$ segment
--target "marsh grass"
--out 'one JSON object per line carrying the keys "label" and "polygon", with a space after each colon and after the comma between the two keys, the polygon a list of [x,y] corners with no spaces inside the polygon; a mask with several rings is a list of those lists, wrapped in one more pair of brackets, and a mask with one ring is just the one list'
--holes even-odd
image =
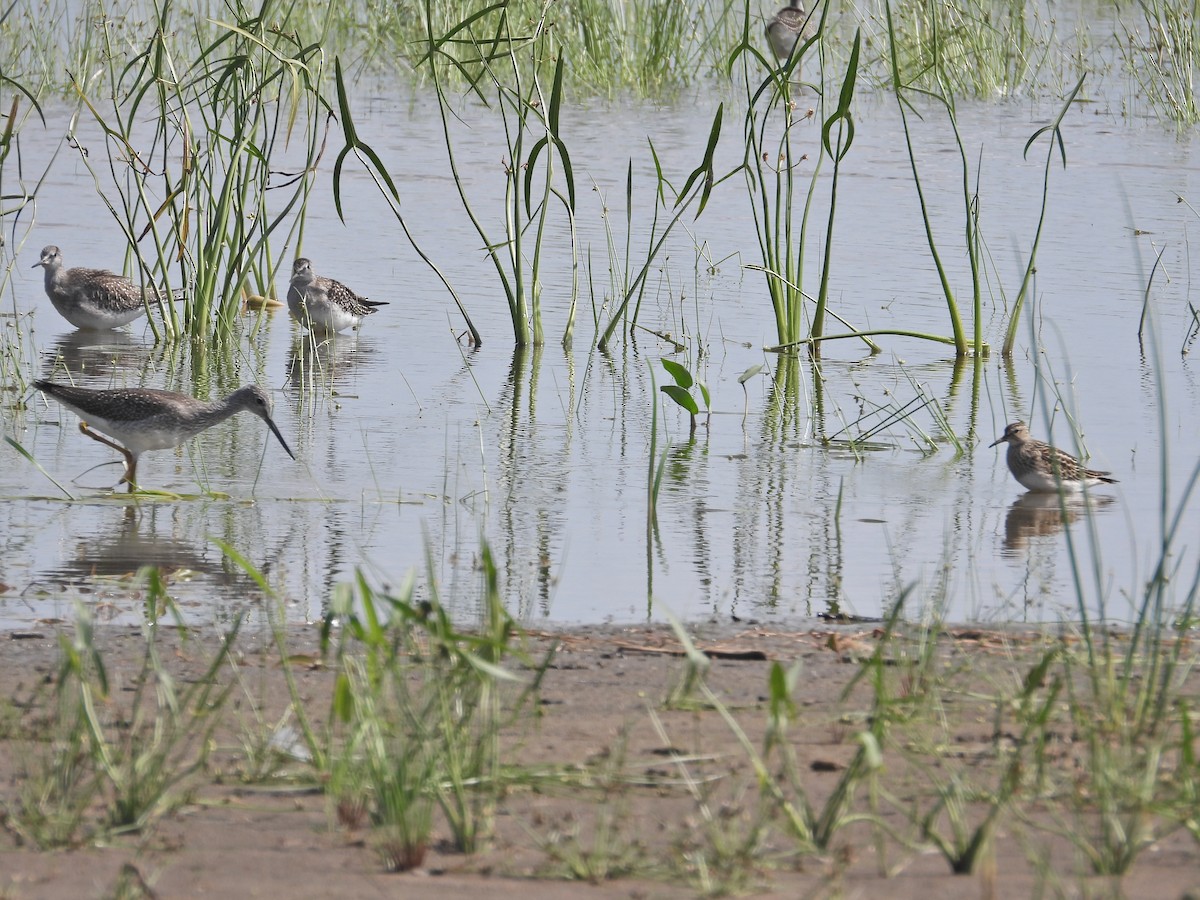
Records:
{"label": "marsh grass", "polygon": [[1197,82],[1200,78],[1200,27],[1193,4],[1171,0],[1140,0],[1130,8],[1141,18],[1132,24],[1124,17],[1119,18],[1119,43],[1129,76],[1137,81],[1152,109],[1182,127],[1200,122],[1200,101],[1197,96]]}
{"label": "marsh grass", "polygon": [[[889,1],[885,6],[889,45],[891,49],[892,85],[900,112],[914,182],[921,208],[922,221],[931,257],[936,269],[946,302],[952,334],[951,341],[959,358],[972,353],[977,356],[986,355],[987,347],[983,339],[981,260],[978,226],[978,207],[977,186],[972,190],[968,158],[958,127],[952,91],[942,81],[934,91],[920,91],[935,100],[946,112],[955,140],[961,165],[962,191],[965,210],[964,223],[964,240],[970,265],[973,306],[974,336],[968,341],[955,295],[935,241],[932,224],[917,166],[916,155],[909,123],[909,113],[916,111],[905,95],[912,87],[901,75],[897,34],[892,11],[892,5]],[[933,49],[936,55],[941,49],[935,40]],[[947,340],[930,335],[931,340]]]}
{"label": "marsh grass", "polygon": [[[403,870],[419,863],[428,845],[435,809],[439,810],[457,849],[472,853],[488,834],[500,790],[499,731],[517,719],[537,689],[550,657],[532,668],[532,677],[517,676],[504,663],[524,659],[512,642],[514,625],[502,605],[489,549],[483,549],[484,611],[480,632],[471,634],[457,630],[434,593],[424,601],[414,599],[412,579],[397,596],[375,593],[360,576],[354,592],[344,591],[324,622],[324,641],[337,669],[327,740],[332,804],[343,822],[357,818],[361,809],[372,826],[372,839],[386,867]],[[514,686],[519,691],[511,709],[501,709],[501,686]]]}
{"label": "marsh grass", "polygon": [[[743,122],[744,158],[741,166],[750,200],[763,265],[748,267],[763,271],[773,311],[778,344],[767,349],[772,352],[788,351],[805,344],[817,356],[825,333],[827,315],[845,325],[845,320],[828,310],[838,182],[842,163],[851,148],[855,132],[852,110],[861,59],[861,31],[856,31],[836,97],[826,77],[825,35],[831,6],[823,3],[811,37],[797,44],[790,58],[782,63],[767,58],[759,48],[759,21],[751,15],[749,2],[743,7],[741,39],[726,62],[726,74],[736,78],[746,97],[746,114]],[[827,160],[832,167],[817,296],[813,297],[804,291],[805,253],[811,242],[811,218],[821,185],[820,174]],[[810,86],[815,95],[815,109],[805,109],[808,97],[800,80],[802,61],[811,70],[811,56],[817,56],[817,81]],[[865,332],[854,331],[837,337],[859,337],[873,353],[880,349]],[[806,141],[804,125],[820,127],[819,141]],[[804,188],[801,172],[806,164],[812,168]]]}
{"label": "marsh grass", "polygon": [[[74,11],[66,0],[42,0],[36,3],[10,3],[0,10],[0,58],[6,59],[5,72],[0,73],[0,85],[15,86],[32,99],[63,88],[62,72],[90,66],[93,62],[92,28],[88,28],[83,16],[73,16]],[[47,27],[47,22],[56,24],[58,28]]]}
{"label": "marsh grass", "polygon": [[[761,803],[755,803],[755,791],[743,783],[728,783],[730,779],[700,777],[692,772],[692,760],[681,754],[673,754],[672,762],[693,804],[695,812],[684,825],[674,843],[673,865],[707,897],[743,893],[753,886],[762,873],[772,824],[770,815]],[[658,715],[651,711],[650,715],[661,740],[670,747],[668,732]]]}
{"label": "marsh grass", "polygon": [[[628,164],[626,184],[626,228],[623,257],[615,253],[609,217],[605,216],[605,228],[609,252],[609,267],[614,273],[612,310],[607,324],[601,327],[601,317],[596,315],[598,335],[596,346],[606,352],[619,326],[633,331],[652,267],[663,251],[669,237],[693,204],[697,204],[695,216],[700,217],[715,186],[731,175],[718,179],[714,169],[714,161],[723,123],[724,107],[721,103],[715,112],[702,160],[688,175],[681,188],[676,189],[665,173],[653,142],[648,139],[649,151],[655,170],[654,208],[643,251],[630,255],[634,223],[634,190],[633,159]],[[618,282],[617,271],[622,275]]]}
{"label": "marsh grass", "polygon": [[238,616],[201,675],[183,687],[169,674],[158,652],[157,637],[162,616],[174,608],[158,571],[150,569],[141,573],[147,583],[147,620],[142,667],[134,682],[129,708],[116,723],[100,715],[97,701],[107,699],[108,682],[100,655],[90,644],[91,628],[76,630],[86,638],[71,645],[66,654],[59,682],[78,698],[105,800],[109,824],[119,830],[141,830],[151,820],[186,800],[193,777],[205,768],[212,735],[221,722],[225,704],[234,684],[222,684],[218,674],[222,672],[242,624]]}
{"label": "marsh grass", "polygon": [[[507,301],[516,345],[543,344],[541,257],[560,228],[568,236],[572,255],[577,259],[575,232],[575,184],[570,155],[560,132],[560,119],[565,61],[560,57],[548,77],[536,65],[527,71],[522,62],[548,52],[546,10],[527,23],[513,20],[505,3],[497,3],[445,28],[435,24],[434,0],[425,0],[423,12],[426,53],[422,60],[437,95],[444,144],[459,198],[491,261]],[[466,79],[468,94],[499,117],[505,137],[503,239],[493,239],[468,195],[455,153],[452,123],[455,103],[444,80],[447,66]],[[561,338],[566,345],[572,341],[576,288],[571,289],[570,308]]]}
{"label": "marsh grass", "polygon": [[[361,580],[339,592],[325,631],[332,694],[328,730],[316,729],[323,756],[291,759],[289,772],[325,786],[331,818],[347,829],[368,829],[363,840],[390,870],[418,864],[436,830],[443,826],[463,850],[480,848],[502,795],[519,817],[523,793],[567,799],[552,822],[540,817],[541,803],[519,824],[546,859],[540,874],[596,883],[629,876],[687,882],[708,896],[755,889],[777,868],[820,867],[836,880],[870,828],[884,877],[934,846],[953,871],[992,881],[997,837],[1019,826],[1034,865],[1048,877],[1063,870],[1046,848],[1074,847],[1097,873],[1126,872],[1149,843],[1179,828],[1196,832],[1195,727],[1184,679],[1190,671],[1190,643],[1174,617],[1160,639],[1103,628],[1016,641],[1006,652],[968,644],[946,655],[947,632],[938,614],[947,584],[932,588],[932,611],[912,609],[915,588],[906,589],[868,644],[849,637],[842,653],[859,655],[848,683],[817,719],[795,698],[808,675],[802,663],[771,662],[761,698],[751,707],[729,698],[681,624],[674,626],[685,652],[674,675],[685,688],[671,720],[685,732],[701,721],[734,737],[722,755],[678,751],[664,713],[645,711],[669,759],[646,764],[629,758],[630,722],[584,766],[501,764],[499,733],[520,728],[543,670],[521,652],[506,614],[483,614],[473,633],[452,626],[436,596],[418,601],[411,582],[393,596],[369,589]],[[63,681],[46,689],[50,718],[43,724],[0,705],[0,737],[20,745],[25,782],[9,794],[3,828],[36,847],[74,846],[119,834],[108,767],[100,763],[92,717],[107,717],[118,688],[84,617],[73,639],[64,640]],[[106,733],[109,753],[146,760],[146,791],[129,790],[145,827],[188,795],[188,782],[160,791],[155,770],[187,775],[193,762],[157,752],[158,739],[137,724],[150,721],[152,695],[162,695],[162,676],[147,677],[144,659],[123,715],[112,714],[104,729],[142,734],[140,750],[117,750],[127,741]],[[210,725],[229,705],[216,705],[242,677],[234,665],[209,666],[206,655],[192,688],[215,701],[179,705],[195,722],[185,730],[194,749],[213,742]],[[815,776],[803,756],[822,727],[852,751],[840,774]],[[683,806],[658,835],[644,830],[644,792]],[[953,743],[964,723],[970,734],[991,727],[976,754]],[[259,716],[248,729],[261,737],[287,730]],[[174,734],[174,713],[157,705],[156,726]],[[496,596],[495,573],[484,560],[483,591]],[[308,662],[289,654],[279,660],[285,670]],[[162,597],[146,608],[170,614],[172,606]],[[150,641],[151,672],[164,665]],[[230,663],[227,637],[216,656]],[[91,712],[80,679],[91,685]],[[1088,645],[1114,651],[1093,656]]]}
{"label": "marsh grass", "polygon": [[[919,423],[918,414],[929,410],[933,423],[940,426],[949,426],[936,398],[929,394],[924,386],[909,377],[909,383],[913,391],[913,396],[902,403],[897,399],[891,399],[886,403],[877,403],[866,397],[859,398],[864,411],[859,417],[847,423],[837,431],[821,438],[823,444],[843,446],[856,453],[883,449],[888,445],[878,443],[879,438],[898,426],[903,426],[922,449],[931,452],[937,449],[938,444]],[[894,392],[889,392],[889,398],[894,397]]]}
{"label": "marsh grass", "polygon": [[1078,651],[1064,656],[1072,725],[1082,745],[1084,777],[1067,789],[1071,818],[1062,817],[1051,829],[1071,839],[1097,875],[1123,875],[1146,847],[1193,817],[1173,802],[1181,786],[1186,797],[1192,777],[1186,766],[1194,754],[1192,726],[1185,694],[1185,681],[1192,667],[1188,643],[1174,623],[1191,620],[1200,592],[1200,574],[1181,579],[1166,573],[1177,568],[1182,515],[1200,475],[1200,466],[1195,468],[1173,510],[1164,491],[1158,562],[1136,608],[1136,616],[1129,634],[1116,633],[1102,621],[1092,622],[1083,609]]}
{"label": "marsh grass", "polygon": [[49,720],[38,723],[22,723],[18,720],[7,727],[5,737],[14,749],[15,770],[20,779],[18,792],[0,814],[0,823],[20,842],[43,850],[80,845],[87,842],[97,831],[93,809],[100,787],[88,750],[88,731],[79,704],[60,690],[48,703],[44,696],[38,699],[50,712]]}
{"label": "marsh grass", "polygon": [[[1042,811],[1016,810],[1031,827],[1044,829],[1067,840],[1097,876],[1125,875],[1147,847],[1172,831],[1186,826],[1191,814],[1182,811],[1177,799],[1190,796],[1192,775],[1186,768],[1194,753],[1188,678],[1194,668],[1187,633],[1200,600],[1200,564],[1186,551],[1182,525],[1200,479],[1200,464],[1194,464],[1178,490],[1172,490],[1170,444],[1165,438],[1158,443],[1157,534],[1148,535],[1149,578],[1125,591],[1122,601],[1129,619],[1113,610],[1112,586],[1103,565],[1103,549],[1090,506],[1085,506],[1079,535],[1070,527],[1064,529],[1076,603],[1074,624],[1067,630],[1054,676],[1061,684],[1065,708],[1045,728],[1068,730],[1077,749],[1076,772],[1056,782],[1039,771],[1039,781],[1057,792],[1064,802]],[[1065,410],[1073,423],[1069,402],[1052,386],[1038,392],[1037,402],[1048,430],[1054,412]],[[1159,339],[1150,316],[1148,334],[1150,364],[1160,370]],[[1157,399],[1157,431],[1168,434],[1168,400],[1160,393]],[[1062,520],[1069,523],[1065,502],[1060,499]],[[1039,361],[1038,384],[1048,383]]]}
{"label": "marsh grass", "polygon": [[[273,2],[263,6],[283,25],[341,60],[351,80],[427,83],[427,29],[445,35],[470,18],[486,21],[500,10],[515,24],[514,37],[528,37],[538,21],[546,21],[545,50],[522,60],[521,79],[537,76],[549,83],[558,60],[565,60],[564,84],[572,103],[583,97],[674,98],[723,69],[748,20],[755,43],[762,45],[763,13],[778,4],[749,5],[731,0],[686,4],[652,0],[548,2],[544,0],[427,0],[412,5],[373,1],[333,5],[312,0],[297,0],[284,6]],[[1099,13],[1084,3],[1055,6],[1011,0],[924,1],[899,8],[896,23],[900,68],[906,80],[927,90],[942,82],[966,97],[1040,97],[1087,72],[1095,76],[1122,75],[1148,98],[1153,112],[1185,124],[1194,116],[1195,28],[1189,5],[1175,0],[1146,0],[1116,13],[1114,26],[1106,10]],[[63,73],[90,73],[108,64],[111,52],[132,56],[155,29],[159,4],[122,0],[78,6],[58,0],[10,4],[0,19],[0,58],[8,60],[7,73],[39,97],[74,94]],[[855,28],[863,28],[862,80],[885,86],[890,80],[891,59],[881,1],[833,9],[822,41],[843,60]],[[191,46],[211,44],[229,7],[206,1],[173,14],[180,26],[165,36],[172,53],[182,60]],[[457,93],[472,83],[482,67],[476,42],[465,38],[448,43],[440,77],[447,90]],[[482,44],[495,47],[496,32],[481,31]]]}
{"label": "marsh grass", "polygon": [[[677,840],[677,865],[707,895],[733,893],[745,890],[759,871],[759,860],[770,832],[771,815],[762,803],[753,802],[754,792],[743,785],[730,785],[725,778],[701,778],[692,772],[692,758],[675,751],[670,760],[695,808],[694,824],[685,830]],[[668,710],[716,710],[728,724],[733,722],[730,712],[707,683],[711,668],[710,659],[699,650],[682,622],[668,611],[671,628],[684,651],[682,666],[662,706]],[[665,746],[673,746],[663,720],[652,708],[649,713],[656,732]],[[744,733],[738,729],[739,738],[748,746]]]}
{"label": "marsh grass", "polygon": [[[918,822],[920,838],[938,848],[955,874],[976,873],[990,858],[995,831],[1014,803],[1026,793],[1031,772],[1044,771],[1044,754],[1048,731],[1052,728],[1064,686],[1061,674],[1054,673],[1060,658],[1059,648],[1051,647],[1036,660],[1024,677],[1016,694],[996,697],[996,720],[991,750],[994,757],[992,766],[957,766],[946,775],[940,771],[948,764],[940,758],[936,766],[926,766],[926,759],[913,754],[913,762],[933,786],[935,801],[925,813],[911,812]],[[949,680],[940,678],[929,686],[938,693],[944,690]],[[1004,726],[1010,718],[1015,729],[1006,733]],[[993,772],[994,784],[982,783]]]}
{"label": "marsh grass", "polygon": [[[579,288],[580,248],[577,230],[578,204],[574,164],[561,125],[567,57],[554,54],[554,25],[545,6],[531,19],[518,19],[509,3],[489,4],[466,18],[447,25],[438,24],[433,0],[425,0],[426,53],[420,62],[436,92],[448,162],[458,196],[494,270],[506,300],[516,346],[543,345],[547,335],[542,313],[546,258],[555,253],[570,257],[570,285],[553,286],[554,295],[564,297],[567,309],[560,337],[564,347],[573,343]],[[622,282],[613,299],[613,311],[606,326],[594,308],[599,347],[604,350],[618,326],[626,322],[628,306],[642,295],[650,268],[672,230],[695,200],[702,211],[713,185],[712,160],[720,130],[721,112],[718,108],[702,164],[688,176],[682,189],[675,193],[663,173],[652,143],[649,148],[657,173],[654,215],[644,259],[634,262],[629,255],[633,201],[633,164],[630,160],[626,193],[627,230]],[[469,191],[456,148],[457,99],[449,92],[457,78],[465,80],[467,96],[498,118],[505,140],[501,170],[504,199],[499,229]],[[610,255],[615,245],[607,217],[606,226]],[[672,213],[666,225],[660,224],[660,214]],[[550,69],[542,65],[547,59],[556,60]]]}
{"label": "marsh grass", "polygon": [[[829,7],[824,4],[812,38],[797,44],[789,60],[781,67],[764,56],[757,39],[758,21],[751,15],[749,2],[743,10],[743,34],[727,65],[730,77],[739,64],[739,80],[747,99],[744,127],[745,155],[742,168],[747,185],[780,345],[801,339],[804,319],[803,266],[809,218],[817,186],[817,177],[825,158],[821,151],[813,163],[795,131],[810,118],[791,97],[801,87],[792,80],[792,72],[798,72],[806,55],[818,49]],[[809,161],[812,169],[800,219],[796,221],[793,211],[800,194],[799,167]],[[818,105],[823,106],[823,83],[817,87]]]}
{"label": "marsh grass", "polygon": [[[449,32],[466,19],[504,9],[522,35],[524,27],[545,18],[550,27],[545,52],[524,60],[522,77],[537,75],[548,80],[559,58],[567,60],[567,83],[575,96],[669,96],[699,81],[719,64],[737,29],[731,0],[696,5],[637,0],[617,4],[596,0],[547,3],[543,0],[432,0],[428,3],[393,4],[375,1],[331,5],[314,0],[297,0],[284,7],[271,5],[279,22],[327,48],[328,52],[343,59],[352,78],[423,81],[427,23],[440,33]],[[0,23],[0,46],[14,73],[38,93],[66,90],[60,73],[91,71],[105,63],[106,45],[115,38],[123,48],[136,47],[153,31],[155,4],[126,0],[90,4],[82,9],[59,0],[15,4]],[[179,12],[182,27],[167,38],[178,55],[194,37],[207,44],[228,6],[203,1]],[[451,90],[460,90],[478,72],[476,48],[467,42],[452,45],[443,76]]]}
{"label": "marsh grass", "polygon": [[1038,91],[1043,81],[1057,77],[1069,48],[1060,43],[1052,11],[1020,0],[929,0],[897,6],[895,12],[885,9],[891,57],[883,66],[895,65],[906,84],[936,93],[948,90],[958,96],[1001,97]]}
{"label": "marsh grass", "polygon": [[[143,633],[144,647],[141,668],[129,686],[130,696],[117,702],[102,651],[98,645],[91,617],[82,607],[77,612],[73,636],[59,636],[60,664],[54,686],[53,717],[44,733],[35,731],[21,753],[23,777],[16,802],[4,816],[5,825],[21,839],[42,848],[79,845],[105,835],[142,830],[157,818],[186,801],[197,775],[204,769],[212,735],[219,724],[230,687],[217,684],[241,623],[237,620],[200,676],[183,687],[168,673],[157,648],[157,620],[153,616]],[[146,580],[150,611],[166,605],[164,582],[153,569],[139,573]]]}
{"label": "marsh grass", "polygon": [[768,678],[767,712],[762,749],[756,748],[741,725],[707,683],[699,685],[703,698],[717,711],[741,747],[754,776],[761,801],[802,855],[828,851],[836,835],[845,827],[860,821],[874,821],[874,815],[854,810],[855,793],[864,787],[873,792],[872,784],[882,767],[882,755],[897,708],[887,686],[885,664],[901,603],[897,603],[873,654],[863,664],[842,695],[843,700],[862,678],[871,685],[874,698],[869,726],[853,736],[858,748],[822,806],[812,803],[789,734],[800,713],[792,697],[802,670],[797,664],[787,668],[777,662],[771,665]]}
{"label": "marsh grass", "polygon": [[[176,807],[189,797],[191,779],[206,766],[211,736],[220,721],[220,714],[231,687],[216,687],[216,673],[221,668],[238,632],[239,621],[225,639],[207,671],[194,683],[180,691],[165,672],[153,642],[148,640],[143,674],[134,693],[132,727],[120,738],[104,742],[96,719],[88,717],[95,749],[104,775],[110,824],[121,829],[141,830],[150,820]],[[151,704],[142,685],[152,686],[156,696]]]}
{"label": "marsh grass", "polygon": [[[985,255],[980,228],[981,201],[977,176],[973,187],[970,163],[958,122],[954,83],[940,72],[942,54],[948,51],[935,39],[932,44],[934,84],[927,88],[917,87],[918,79],[902,74],[900,44],[892,4],[884,6],[892,61],[892,86],[900,112],[913,179],[921,210],[922,222],[930,255],[936,269],[947,307],[951,332],[950,338],[910,332],[910,336],[953,344],[957,356],[986,356],[990,349],[983,335],[983,282]],[[969,337],[963,322],[958,300],[939,251],[917,161],[917,152],[909,119],[910,115],[920,116],[909,95],[919,96],[931,100],[944,111],[953,136],[960,166],[963,209],[963,241],[970,267],[971,309],[972,332]],[[1036,258],[1048,207],[1050,172],[1056,148],[1065,169],[1067,159],[1061,126],[1067,112],[1083,85],[1082,76],[1070,91],[1053,122],[1034,133],[1025,146],[1025,154],[1042,135],[1049,135],[1048,150],[1044,172],[1041,210],[1019,291],[1014,301],[1003,350],[1006,356],[1011,354],[1022,309],[1036,269]]]}
{"label": "marsh grass", "polygon": [[[271,255],[272,237],[298,227],[325,139],[324,56],[319,44],[306,44],[289,26],[286,5],[270,1],[255,9],[239,3],[228,6],[217,20],[188,22],[167,3],[158,8],[150,36],[123,47],[111,29],[102,30],[104,66],[71,80],[81,106],[68,137],[130,247],[149,246],[132,260],[134,273],[148,286],[167,281],[174,266],[187,291],[181,314],[173,303],[158,301],[163,333],[152,315],[156,336],[230,334],[245,290],[269,296],[278,262]],[[173,36],[183,30],[194,36],[197,44],[182,53]],[[93,127],[102,135],[103,153],[89,146]],[[80,116],[91,121],[81,129]]]}
{"label": "marsh grass", "polygon": [[672,710],[707,708],[707,701],[700,696],[702,687],[710,670],[711,664],[707,656],[698,650],[682,622],[667,609],[666,614],[673,632],[684,650],[684,661],[675,683],[670,688],[664,702],[664,708]]}
{"label": "marsh grass", "polygon": [[590,800],[588,814],[573,813],[567,821],[555,824],[545,833],[526,827],[531,838],[548,859],[547,874],[596,884],[635,873],[644,873],[654,867],[652,855],[639,836],[630,817],[628,750],[629,732],[623,728],[614,741],[578,779],[578,791]]}
{"label": "marsh grass", "polygon": [[[6,312],[3,318],[5,339],[0,342],[0,391],[25,392],[28,387],[28,372],[33,371],[37,352],[29,333],[29,317],[21,314],[18,303],[18,290],[13,277],[17,265],[15,251],[25,239],[31,227],[32,217],[28,215],[34,196],[25,175],[27,163],[21,152],[21,137],[25,129],[36,119],[44,123],[43,113],[33,89],[0,71],[0,86],[11,99],[6,110],[0,108],[0,228],[6,236],[0,243],[0,305]],[[14,14],[15,3],[0,9],[0,35],[4,32]],[[1,406],[6,411],[21,408],[19,403],[5,403]],[[51,163],[47,162],[39,178],[44,179]]]}
{"label": "marsh grass", "polygon": [[[445,47],[444,71],[436,75],[453,91],[469,85],[487,64],[477,52],[480,44],[492,50],[511,37],[523,42],[540,30],[540,52],[523,57],[514,78],[551,80],[559,60],[565,61],[567,83],[575,94],[609,96],[658,96],[674,93],[698,80],[722,54],[730,32],[729,2],[691,4],[633,0],[617,4],[596,0],[549,3],[544,0],[486,0],[461,4],[450,0],[425,0],[416,16],[411,7],[370,2],[363,25],[373,39],[367,43],[372,60],[402,59],[420,75],[433,77],[424,66],[428,59],[422,51],[428,24],[436,33],[455,34],[458,26],[471,19],[478,21],[480,41],[461,33]],[[491,27],[500,12],[512,23],[502,31]]]}
{"label": "marsh grass", "polygon": [[1032,289],[1036,268],[1037,253],[1046,219],[1050,189],[1050,179],[1056,148],[1064,170],[1067,164],[1066,150],[1062,130],[1062,123],[1069,109],[1079,94],[1085,79],[1081,77],[1067,96],[1056,117],[1052,122],[1035,132],[1026,143],[1023,155],[1028,155],[1029,151],[1040,138],[1047,136],[1047,153],[1044,169],[1042,199],[1038,221],[1022,280],[1012,308],[1002,352],[1005,357],[1011,356],[1014,346],[1022,309]]}

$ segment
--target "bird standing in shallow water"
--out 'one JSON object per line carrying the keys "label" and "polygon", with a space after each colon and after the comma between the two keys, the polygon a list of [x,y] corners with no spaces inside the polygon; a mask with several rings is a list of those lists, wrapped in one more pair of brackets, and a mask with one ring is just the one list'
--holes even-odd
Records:
{"label": "bird standing in shallow water", "polygon": [[311,260],[302,257],[295,260],[287,297],[289,309],[294,318],[312,332],[335,333],[358,325],[363,317],[375,313],[378,306],[387,305],[387,301],[370,301],[360,296],[343,284],[335,280],[316,275]]}
{"label": "bird standing in shallow water", "polygon": [[768,21],[765,30],[773,52],[780,61],[788,60],[798,42],[807,41],[814,33],[810,16],[806,14],[801,0],[789,0],[789,5],[780,9],[778,13]]}
{"label": "bird standing in shallow water", "polygon": [[1114,484],[1118,481],[1111,477],[1109,472],[1086,469],[1078,459],[1046,443],[1032,438],[1025,423],[1017,421],[1008,425],[1002,436],[988,446],[993,447],[1003,442],[1008,442],[1007,464],[1015,479],[1026,488],[1034,492],[1079,491],[1086,487],[1101,483]]}
{"label": "bird standing in shallow water", "polygon": [[[70,323],[80,329],[113,329],[128,323],[141,316],[147,311],[142,287],[130,279],[107,270],[77,267],[64,270],[61,250],[57,246],[49,245],[41,249],[40,260],[33,268],[41,267],[45,269],[45,291],[56,310]],[[153,286],[147,286],[144,296],[152,302],[158,299],[159,293]],[[182,294],[175,294],[172,299],[182,299]]]}
{"label": "bird standing in shallow water", "polygon": [[[34,386],[79,416],[81,433],[121,452],[125,456],[126,468],[122,480],[134,490],[138,458],[145,451],[172,448],[241,411],[249,411],[264,420],[289,455],[295,458],[271,416],[273,405],[270,396],[256,386],[244,386],[220,401],[211,403],[170,391],[151,389],[119,389],[97,390],[36,380]],[[89,425],[122,443],[118,444],[96,433]]]}

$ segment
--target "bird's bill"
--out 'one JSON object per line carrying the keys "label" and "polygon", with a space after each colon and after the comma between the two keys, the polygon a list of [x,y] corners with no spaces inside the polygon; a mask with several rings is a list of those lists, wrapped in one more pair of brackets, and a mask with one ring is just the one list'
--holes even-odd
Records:
{"label": "bird's bill", "polygon": [[267,416],[266,421],[269,427],[290,457],[294,460],[295,458],[294,454],[291,450],[279,429],[271,418]]}
{"label": "bird's bill", "polygon": [[1005,437],[1001,435],[1001,437],[997,439],[989,445],[988,444],[989,448],[993,447],[1005,441]]}

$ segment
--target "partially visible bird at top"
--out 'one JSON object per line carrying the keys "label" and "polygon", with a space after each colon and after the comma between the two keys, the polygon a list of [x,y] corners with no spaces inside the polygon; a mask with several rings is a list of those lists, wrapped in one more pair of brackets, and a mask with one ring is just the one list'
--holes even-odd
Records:
{"label": "partially visible bird at top", "polygon": [[315,273],[311,260],[302,257],[295,259],[287,299],[289,309],[294,318],[311,331],[321,333],[333,333],[358,326],[363,317],[375,313],[379,306],[388,305],[386,301],[371,301],[359,295],[342,283]]}
{"label": "partially visible bird at top", "polygon": [[[45,291],[55,309],[70,323],[80,329],[113,329],[129,323],[146,312],[146,300],[156,302],[160,295],[158,289],[149,284],[143,292],[142,286],[130,279],[107,270],[77,267],[64,270],[62,252],[58,246],[48,245],[41,250],[40,259],[32,268],[43,267]],[[177,301],[183,298],[182,290],[171,293],[171,299]]]}
{"label": "partially visible bird at top", "polygon": [[797,44],[806,41],[814,35],[814,27],[810,15],[806,13],[801,0],[789,0],[789,4],[781,9],[768,21],[765,30],[773,52],[777,59],[785,61],[790,58]]}

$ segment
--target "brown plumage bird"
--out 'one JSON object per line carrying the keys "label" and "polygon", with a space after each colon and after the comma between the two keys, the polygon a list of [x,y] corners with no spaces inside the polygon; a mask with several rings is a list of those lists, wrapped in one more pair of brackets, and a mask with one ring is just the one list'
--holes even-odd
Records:
{"label": "brown plumage bird", "polygon": [[301,257],[295,260],[287,297],[289,309],[294,318],[310,330],[316,332],[333,333],[357,326],[365,316],[375,313],[378,306],[387,305],[387,301],[369,301],[340,282],[316,274],[309,259]]}
{"label": "brown plumage bird", "polygon": [[992,447],[1007,441],[1007,464],[1015,479],[1027,489],[1037,492],[1051,492],[1060,490],[1072,492],[1100,483],[1114,484],[1118,481],[1111,477],[1109,472],[1086,469],[1078,459],[1042,441],[1033,439],[1025,423],[1019,421],[1008,424],[1002,436],[988,446]]}

